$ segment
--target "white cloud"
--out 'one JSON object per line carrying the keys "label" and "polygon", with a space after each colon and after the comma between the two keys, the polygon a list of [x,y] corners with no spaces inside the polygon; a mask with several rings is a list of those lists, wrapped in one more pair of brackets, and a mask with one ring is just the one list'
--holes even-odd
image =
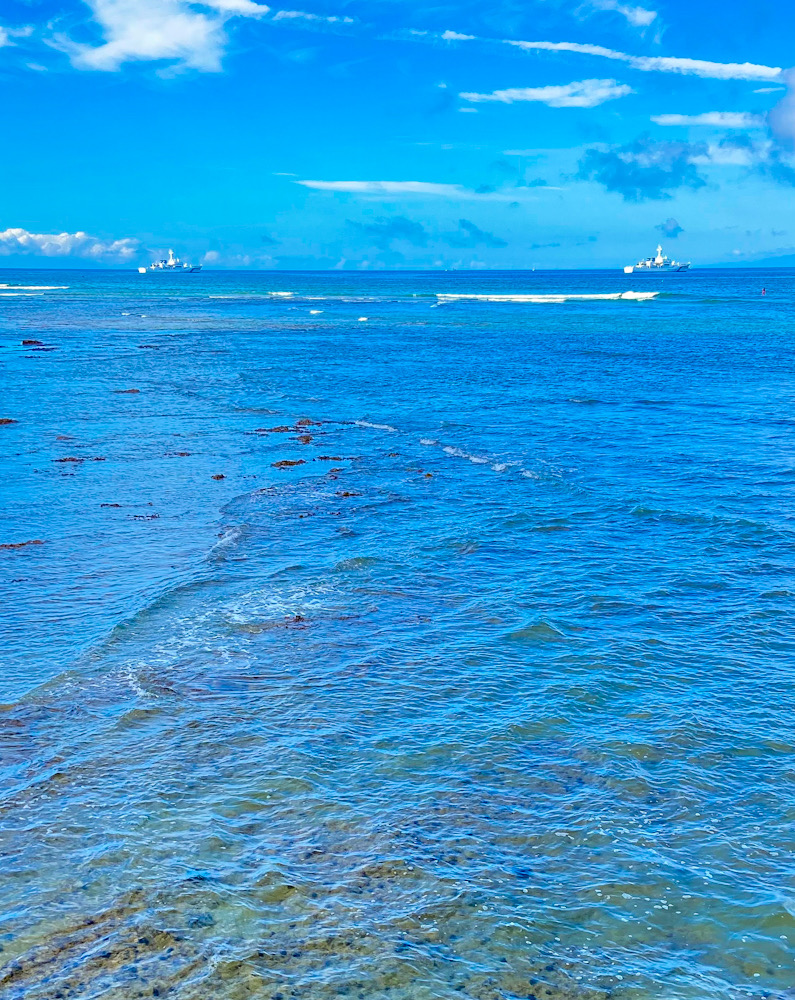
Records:
{"label": "white cloud", "polygon": [[0,255],[25,254],[53,257],[63,257],[72,256],[97,260],[108,259],[129,260],[139,252],[139,240],[132,238],[127,238],[105,241],[83,232],[51,234],[32,233],[22,228],[9,228],[0,232]]}
{"label": "white cloud", "polygon": [[[74,65],[81,69],[112,71],[132,60],[168,61],[179,66],[205,71],[219,71],[226,42],[224,26],[231,17],[240,16],[260,17],[270,11],[267,6],[247,0],[205,0],[195,5],[185,0],[86,0],[105,39],[101,45],[78,43],[62,37],[56,38],[54,44],[68,52]],[[204,8],[205,12],[197,10],[196,5]]]}
{"label": "white cloud", "polygon": [[450,30],[446,30],[441,35],[441,39],[448,41],[454,40],[465,41],[475,40],[476,36],[465,34]]}
{"label": "white cloud", "polygon": [[779,79],[782,72],[781,68],[745,63],[719,63],[688,58],[657,56],[635,56],[596,45],[567,42],[529,41],[508,40],[504,43],[529,51],[555,51],[570,52],[601,57],[625,63],[635,69],[646,72],[665,72],[714,79],[753,80],[766,81]]}
{"label": "white cloud", "polygon": [[662,126],[711,126],[730,129],[745,129],[762,127],[765,123],[764,117],[744,112],[707,112],[695,115],[667,114],[650,117],[653,122]]}
{"label": "white cloud", "polygon": [[758,88],[753,91],[754,94],[766,94],[780,92],[787,88],[781,87],[765,87],[763,88]]}
{"label": "white cloud", "polygon": [[[375,195],[421,195],[452,198],[471,198],[484,196],[475,191],[456,184],[450,184],[416,181],[341,181],[301,180],[296,182],[308,188],[316,190]],[[488,191],[486,195],[494,193]]]}
{"label": "white cloud", "polygon": [[301,19],[314,22],[337,23],[343,23],[350,24],[354,23],[354,19],[346,16],[324,16],[302,11],[290,10],[282,10],[274,13],[272,21]]}
{"label": "white cloud", "polygon": [[626,18],[629,24],[634,27],[643,28],[648,27],[658,16],[656,11],[637,6],[629,6],[621,3],[616,0],[591,0],[593,6],[598,10],[615,12]]}
{"label": "white cloud", "polygon": [[750,146],[737,146],[730,143],[710,143],[704,152],[690,157],[690,162],[697,165],[734,166],[750,167],[769,161],[772,145],[769,141]]}
{"label": "white cloud", "polygon": [[473,93],[463,93],[459,95],[462,99],[472,102],[500,102],[504,103],[525,102],[540,102],[552,107],[568,107],[591,108],[610,100],[633,93],[632,88],[612,80],[589,79],[562,85],[533,88],[514,88],[495,91],[491,94]]}
{"label": "white cloud", "polygon": [[783,98],[772,110],[769,115],[770,128],[773,135],[778,142],[789,150],[795,149],[795,70],[789,70],[784,76],[789,89]]}
{"label": "white cloud", "polygon": [[33,27],[29,25],[10,28],[0,26],[0,47],[14,45],[12,38],[25,38],[30,36],[33,32]]}

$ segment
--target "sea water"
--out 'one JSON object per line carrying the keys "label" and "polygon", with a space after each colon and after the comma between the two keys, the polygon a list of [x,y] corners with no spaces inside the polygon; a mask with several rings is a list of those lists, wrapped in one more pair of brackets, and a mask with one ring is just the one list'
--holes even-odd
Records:
{"label": "sea water", "polygon": [[450,1000],[777,1000],[795,995],[793,851],[795,808],[795,272],[705,271],[659,278],[603,272],[469,273],[212,273],[168,275],[89,271],[0,273],[0,343],[2,490],[0,641],[0,997],[14,999],[88,998]]}

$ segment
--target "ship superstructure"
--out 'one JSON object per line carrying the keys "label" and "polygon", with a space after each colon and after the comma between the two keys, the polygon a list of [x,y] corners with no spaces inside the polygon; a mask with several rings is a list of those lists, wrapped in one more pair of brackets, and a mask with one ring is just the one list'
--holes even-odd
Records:
{"label": "ship superstructure", "polygon": [[168,254],[168,258],[153,262],[147,267],[139,267],[138,272],[142,274],[149,272],[196,272],[201,271],[202,265],[193,265],[187,262],[183,262],[180,258],[175,257],[173,250],[169,249]]}
{"label": "ship superstructure", "polygon": [[634,265],[625,266],[623,270],[625,274],[640,273],[658,273],[685,272],[691,268],[690,262],[684,263],[674,260],[663,254],[661,245],[657,246],[656,256],[644,258]]}

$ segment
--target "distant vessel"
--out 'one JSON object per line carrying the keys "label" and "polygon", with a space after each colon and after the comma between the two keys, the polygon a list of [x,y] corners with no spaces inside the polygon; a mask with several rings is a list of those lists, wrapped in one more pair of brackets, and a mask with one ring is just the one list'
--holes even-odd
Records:
{"label": "distant vessel", "polygon": [[174,256],[173,250],[169,249],[168,254],[168,258],[153,262],[147,267],[139,267],[138,272],[143,274],[149,271],[184,272],[196,272],[201,271],[202,265],[192,265]]}
{"label": "distant vessel", "polygon": [[662,248],[659,244],[657,248],[657,253],[655,257],[649,257],[640,261],[634,265],[629,265],[624,267],[624,273],[629,274],[641,272],[658,273],[684,272],[688,271],[691,266],[690,262],[684,263],[673,260],[667,256],[662,254]]}

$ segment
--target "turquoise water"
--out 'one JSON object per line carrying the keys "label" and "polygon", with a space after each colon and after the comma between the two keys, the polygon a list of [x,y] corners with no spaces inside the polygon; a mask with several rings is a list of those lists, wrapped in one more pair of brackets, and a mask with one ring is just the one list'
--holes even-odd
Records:
{"label": "turquoise water", "polygon": [[[0,840],[0,997],[79,998],[483,1000],[740,1000],[795,997],[793,851],[795,808],[795,346],[795,272],[705,271],[661,279],[600,272],[401,274],[208,273],[168,276],[113,272],[1,272],[0,283],[67,288],[0,289],[1,415],[3,529],[0,554]],[[654,301],[494,302],[464,299],[439,305],[436,294],[607,293],[658,290]]]}

